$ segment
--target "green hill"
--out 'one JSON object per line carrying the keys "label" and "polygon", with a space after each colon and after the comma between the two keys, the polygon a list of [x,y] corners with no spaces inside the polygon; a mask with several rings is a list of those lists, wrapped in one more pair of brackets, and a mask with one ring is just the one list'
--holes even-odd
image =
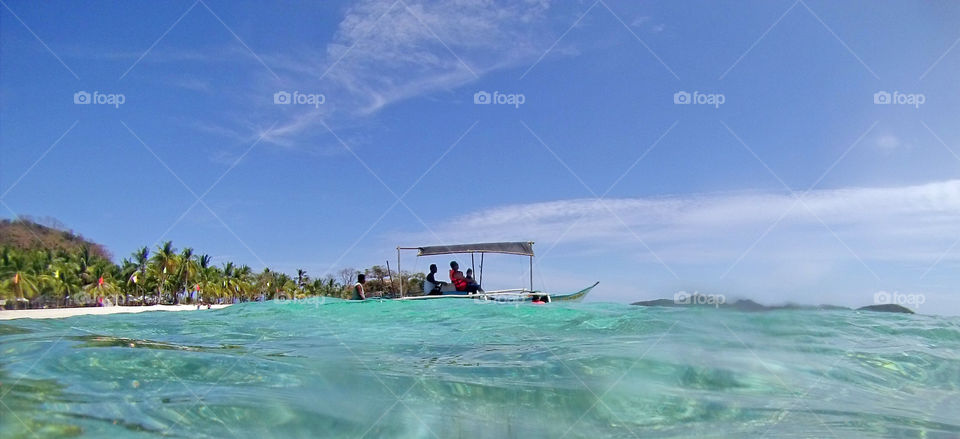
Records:
{"label": "green hill", "polygon": [[18,220],[12,220],[6,219],[0,220],[0,247],[11,247],[26,251],[39,250],[61,250],[73,253],[84,247],[88,247],[92,255],[97,256],[110,260],[111,256],[103,245],[88,240],[70,230],[54,219],[44,219],[42,224],[28,217],[22,217]]}

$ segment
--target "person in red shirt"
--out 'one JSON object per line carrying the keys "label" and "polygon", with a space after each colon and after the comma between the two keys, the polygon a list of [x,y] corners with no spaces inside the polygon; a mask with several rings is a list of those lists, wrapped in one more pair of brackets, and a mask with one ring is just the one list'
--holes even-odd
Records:
{"label": "person in red shirt", "polygon": [[457,291],[460,292],[477,293],[479,289],[478,285],[469,283],[463,272],[459,271],[459,267],[457,261],[450,261],[451,270],[449,272],[449,276]]}

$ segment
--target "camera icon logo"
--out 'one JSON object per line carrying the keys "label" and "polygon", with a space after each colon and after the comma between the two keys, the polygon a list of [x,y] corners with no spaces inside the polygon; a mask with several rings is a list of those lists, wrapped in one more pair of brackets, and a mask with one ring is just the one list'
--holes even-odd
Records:
{"label": "camera icon logo", "polygon": [[73,100],[74,104],[91,104],[91,94],[85,91],[79,91],[73,94]]}
{"label": "camera icon logo", "polygon": [[474,104],[489,104],[492,102],[490,93],[483,91],[479,91],[474,94]]}
{"label": "camera icon logo", "polygon": [[674,94],[673,99],[675,104],[691,104],[691,93],[684,91],[679,91]]}
{"label": "camera icon logo", "polygon": [[883,304],[888,304],[892,303],[891,300],[891,296],[889,292],[884,291],[880,291],[874,294],[874,304],[882,305]]}
{"label": "camera icon logo", "polygon": [[674,303],[683,305],[690,304],[690,296],[686,291],[681,291],[674,294]]}
{"label": "camera icon logo", "polygon": [[884,105],[889,104],[892,102],[891,98],[891,94],[885,91],[879,91],[873,94],[874,100],[874,104]]}
{"label": "camera icon logo", "polygon": [[274,104],[291,104],[291,93],[284,91],[279,91],[273,94]]}

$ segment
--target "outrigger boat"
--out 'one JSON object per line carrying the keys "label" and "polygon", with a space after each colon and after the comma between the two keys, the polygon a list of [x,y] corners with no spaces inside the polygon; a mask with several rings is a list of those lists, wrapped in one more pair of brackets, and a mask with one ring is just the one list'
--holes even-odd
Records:
{"label": "outrigger boat", "polygon": [[[539,302],[546,303],[558,301],[566,301],[570,302],[582,300],[599,282],[575,292],[563,294],[550,293],[533,289],[533,242],[499,242],[497,243],[483,243],[414,247],[397,247],[397,271],[400,275],[400,295],[399,300],[421,300],[458,298],[463,299],[488,300],[504,302]],[[448,283],[441,288],[442,294],[438,295],[427,295],[434,287],[425,280],[422,295],[405,295],[403,288],[403,277],[400,265],[401,261],[401,251],[418,250],[417,256],[433,256],[455,254],[471,254],[471,264],[478,275],[478,280],[482,285],[484,255],[488,253],[516,255],[529,257],[530,271],[530,279],[529,288],[523,288],[488,291],[483,291],[471,294],[454,290],[452,285]],[[476,254],[480,255],[479,272],[475,268]]]}

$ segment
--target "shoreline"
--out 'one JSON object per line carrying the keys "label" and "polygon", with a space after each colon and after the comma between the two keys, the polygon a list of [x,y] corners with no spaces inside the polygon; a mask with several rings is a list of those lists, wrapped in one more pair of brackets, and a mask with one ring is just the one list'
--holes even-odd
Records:
{"label": "shoreline", "polygon": [[[148,306],[120,306],[98,307],[53,308],[43,309],[11,310],[4,310],[0,311],[0,321],[29,318],[30,319],[42,319],[65,318],[83,315],[105,315],[114,314],[137,313],[155,311],[198,311],[196,305],[152,305]],[[220,309],[230,306],[230,304],[211,305],[211,310]],[[199,310],[207,310],[205,306]]]}

